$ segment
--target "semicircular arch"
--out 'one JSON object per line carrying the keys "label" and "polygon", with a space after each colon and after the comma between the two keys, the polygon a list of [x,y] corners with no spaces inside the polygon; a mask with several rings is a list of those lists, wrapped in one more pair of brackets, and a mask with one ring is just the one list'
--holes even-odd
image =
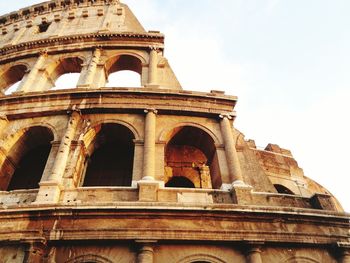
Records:
{"label": "semicircular arch", "polygon": [[215,256],[207,254],[195,254],[197,255],[193,255],[187,256],[184,258],[178,261],[177,263],[192,263],[197,261],[201,262],[201,261],[213,263],[226,263],[225,261]]}
{"label": "semicircular arch", "polygon": [[197,123],[189,122],[180,122],[168,128],[163,129],[160,133],[158,140],[162,142],[168,142],[171,138],[172,132],[174,129],[183,127],[187,126],[197,128],[208,134],[216,145],[221,143],[219,139],[212,130],[211,130],[203,125]]}
{"label": "semicircular arch", "polygon": [[317,263],[320,262],[316,260],[308,257],[296,256],[294,256],[284,261],[283,263]]}
{"label": "semicircular arch", "polygon": [[113,55],[108,57],[105,61],[105,66],[108,77],[112,73],[120,71],[127,70],[133,71],[141,75],[142,73],[142,64],[146,64],[146,59],[140,54],[135,52],[129,51],[123,51],[115,53]]}
{"label": "semicircular arch", "polygon": [[109,119],[105,119],[92,123],[89,128],[83,135],[83,140],[86,147],[88,147],[93,140],[96,135],[97,135],[103,124],[118,124],[123,126],[130,130],[133,135],[135,140],[139,140],[140,139],[140,135],[136,127],[130,123],[122,120]]}
{"label": "semicircular arch", "polygon": [[58,138],[57,131],[54,126],[48,123],[37,122],[33,122],[33,123],[19,127],[13,132],[11,134],[7,133],[9,132],[5,133],[6,139],[6,144],[2,144],[5,151],[9,151],[16,143],[22,136],[24,134],[29,130],[32,128],[37,127],[42,127],[46,128],[51,132],[53,139],[55,142]]}
{"label": "semicircular arch", "polygon": [[67,260],[66,263],[82,263],[86,262],[103,263],[113,263],[113,261],[105,257],[104,257],[97,255],[92,254],[88,254],[86,255],[81,255],[76,257],[72,259]]}

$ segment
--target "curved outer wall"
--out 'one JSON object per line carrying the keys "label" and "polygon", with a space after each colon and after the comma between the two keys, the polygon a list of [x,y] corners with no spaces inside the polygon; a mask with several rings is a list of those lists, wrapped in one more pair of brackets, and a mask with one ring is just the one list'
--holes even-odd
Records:
{"label": "curved outer wall", "polygon": [[[66,0],[45,2],[0,17],[0,80],[0,200],[0,256],[3,262],[189,262],[344,262],[350,262],[349,215],[344,212],[336,199],[324,188],[305,176],[289,150],[270,143],[265,149],[257,149],[253,140],[245,140],[243,134],[234,128],[236,97],[217,91],[207,93],[183,91],[163,53],[165,37],[157,31],[146,32],[127,6],[117,1]],[[140,88],[105,88],[109,74],[129,69],[140,75]],[[70,89],[55,89],[56,79],[67,73],[80,73],[78,83]],[[16,82],[17,90],[11,93],[9,87]]]}

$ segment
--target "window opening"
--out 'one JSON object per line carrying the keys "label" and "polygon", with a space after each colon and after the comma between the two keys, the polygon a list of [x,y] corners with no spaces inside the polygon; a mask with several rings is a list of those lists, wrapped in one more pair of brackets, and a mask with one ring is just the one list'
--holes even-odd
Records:
{"label": "window opening", "polygon": [[286,194],[295,195],[294,192],[291,191],[291,190],[284,186],[279,184],[275,184],[274,186],[278,193],[282,194]]}
{"label": "window opening", "polygon": [[76,88],[78,81],[80,77],[80,73],[67,73],[62,75],[56,80],[55,85],[52,89],[52,90],[71,89]]}
{"label": "window opening", "polygon": [[130,70],[124,70],[116,72],[110,74],[108,78],[108,82],[105,87],[140,87],[141,85],[141,78],[140,74]]}
{"label": "window opening", "polygon": [[42,22],[38,27],[38,33],[42,33],[46,32],[51,24],[51,23],[46,22]]}

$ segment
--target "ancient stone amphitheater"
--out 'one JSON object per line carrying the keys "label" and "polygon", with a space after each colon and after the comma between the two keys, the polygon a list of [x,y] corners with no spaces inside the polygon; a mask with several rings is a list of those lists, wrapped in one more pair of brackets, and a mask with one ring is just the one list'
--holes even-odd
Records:
{"label": "ancient stone amphitheater", "polygon": [[[117,0],[55,0],[28,7],[0,17],[0,231],[0,262],[77,262],[208,263],[279,262],[284,263],[337,262],[350,263],[349,214],[344,213],[339,203],[326,189],[304,175],[290,151],[271,143],[264,149],[257,149],[253,140],[245,140],[243,134],[234,128],[236,97],[214,90],[209,93],[183,91],[164,55],[164,36],[156,31],[145,31],[128,7]],[[134,88],[106,87],[110,74],[126,70],[138,73],[140,85]],[[80,73],[78,83],[69,89],[54,89],[58,77],[71,73]]]}

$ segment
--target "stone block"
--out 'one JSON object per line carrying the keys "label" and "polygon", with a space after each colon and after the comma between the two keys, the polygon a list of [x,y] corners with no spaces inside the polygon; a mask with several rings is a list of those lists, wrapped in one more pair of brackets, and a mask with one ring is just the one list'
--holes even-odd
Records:
{"label": "stone block", "polygon": [[158,201],[158,190],[160,186],[160,182],[158,181],[148,181],[144,180],[138,182],[139,194],[139,201],[151,202],[155,202]]}
{"label": "stone block", "polygon": [[231,192],[232,191],[234,203],[241,205],[246,205],[253,204],[252,187],[253,186],[242,184],[233,184],[232,188]]}
{"label": "stone block", "polygon": [[35,204],[51,204],[58,203],[59,199],[60,199],[61,187],[57,182],[53,181],[46,181],[48,182],[43,182],[39,183],[40,186],[38,194],[36,199]]}

